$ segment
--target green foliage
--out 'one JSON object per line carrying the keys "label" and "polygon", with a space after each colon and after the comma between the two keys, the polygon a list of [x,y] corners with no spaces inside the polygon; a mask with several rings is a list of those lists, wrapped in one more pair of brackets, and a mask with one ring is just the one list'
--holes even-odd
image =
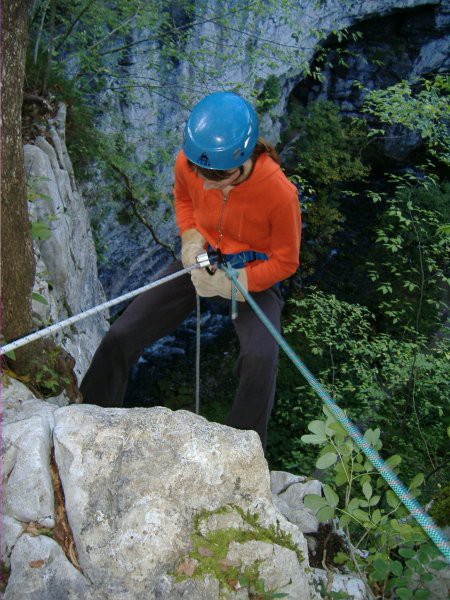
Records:
{"label": "green foliage", "polygon": [[288,597],[288,594],[271,591],[267,591],[265,588],[265,584],[263,580],[259,578],[253,581],[245,576],[240,576],[238,579],[240,586],[254,590],[253,593],[257,595],[258,599],[264,600],[268,600],[276,598],[281,598]]}
{"label": "green foliage", "polygon": [[338,195],[338,186],[344,183],[366,179],[370,169],[361,161],[361,151],[367,140],[367,133],[363,122],[357,119],[345,120],[340,116],[338,107],[331,102],[325,101],[317,101],[307,108],[293,105],[290,112],[290,123],[291,135],[295,132],[299,136],[294,145],[295,157],[298,162],[295,172],[300,176],[307,190],[311,189],[319,196],[327,193],[334,197]]}
{"label": "green foliage", "polygon": [[[17,360],[16,359],[16,355],[14,350],[10,350],[9,352],[4,353],[4,356],[13,361]],[[3,345],[5,345],[8,343],[7,340],[4,340],[5,344]]]}
{"label": "green foliage", "polygon": [[340,211],[338,203],[332,199],[326,199],[322,197],[305,197],[302,202],[302,219],[305,226],[303,234],[301,259],[302,261],[302,272],[304,276],[309,276],[314,275],[319,265],[323,263],[330,252],[335,236],[344,229],[344,225],[345,219]]}
{"label": "green foliage", "polygon": [[385,209],[376,229],[376,243],[371,257],[367,264],[369,276],[376,286],[377,292],[377,305],[375,309],[380,316],[397,328],[401,327],[410,332],[419,330],[428,333],[435,330],[439,323],[441,312],[444,307],[443,291],[450,281],[446,269],[450,252],[449,239],[437,234],[441,223],[450,218],[450,205],[448,201],[450,190],[449,184],[440,185],[426,179],[419,180],[414,176],[392,177],[396,187],[394,195],[385,199]]}
{"label": "green foliage", "polygon": [[[405,471],[411,474],[428,463],[438,480],[445,480],[445,468],[439,456],[445,455],[447,443],[443,418],[447,411],[446,388],[450,379],[449,355],[445,343],[437,341],[428,348],[425,338],[419,336],[413,341],[399,339],[374,330],[374,315],[365,307],[343,302],[332,295],[310,289],[307,294],[289,299],[290,311],[284,330],[287,339],[339,405],[347,409],[351,417],[367,427],[381,427],[388,452],[402,452],[405,456]],[[284,464],[303,471],[311,465],[311,454],[304,450],[295,432],[298,425],[314,418],[320,408],[320,401],[313,390],[292,370],[285,372],[282,364],[278,402],[275,418],[277,427],[285,432],[285,439],[277,450],[283,457]],[[294,380],[292,393],[286,394],[286,378]],[[285,431],[292,431],[292,439]]]}
{"label": "green foliage", "polygon": [[[319,521],[326,521],[335,517],[339,519],[339,526],[346,531],[351,550],[349,556],[340,551],[334,558],[335,562],[365,575],[374,591],[383,598],[427,598],[429,592],[423,590],[424,584],[431,579],[431,569],[445,568],[446,563],[439,559],[439,552],[416,522],[406,518],[409,514],[400,501],[346,431],[328,410],[324,408],[325,420],[316,420],[308,426],[313,435],[303,435],[302,442],[322,447],[316,463],[317,468],[326,470],[328,483],[323,485],[324,496],[311,494],[304,497],[305,506],[314,510]],[[383,447],[379,428],[367,430],[363,437],[378,451]],[[425,476],[419,472],[409,483],[409,492],[414,497],[419,497]],[[398,455],[393,455],[385,461],[397,474],[403,459]]]}
{"label": "green foliage", "polygon": [[430,510],[430,514],[437,524],[437,525],[441,527],[445,527],[450,525],[450,483],[440,490]]}
{"label": "green foliage", "polygon": [[[94,160],[101,160],[106,151],[106,136],[94,126],[97,114],[95,105],[86,97],[84,91],[79,86],[79,82],[68,74],[65,63],[54,60],[47,65],[47,58],[39,53],[36,64],[32,55],[32,48],[29,48],[27,57],[25,89],[30,93],[38,94],[42,90],[44,77],[46,82],[46,93],[54,106],[57,102],[64,102],[67,106],[66,129],[66,137],[68,150],[76,173],[79,178],[87,178],[89,169]],[[24,117],[27,121],[31,137],[36,126],[46,127],[45,119],[27,114],[25,105],[25,112]],[[101,91],[93,88],[90,93]]]}
{"label": "green foliage", "polygon": [[[439,170],[428,161],[426,169],[410,167],[401,174],[388,173],[375,192],[362,181],[356,181],[354,197],[339,192],[341,184],[328,185],[335,178],[338,183],[341,172],[331,170],[332,176],[317,174],[312,156],[320,127],[310,126],[307,137],[311,139],[311,158],[298,178],[306,195],[316,192],[318,200],[306,201],[304,238],[302,244],[302,274],[311,277],[320,266],[321,277],[316,284],[322,291],[304,285],[301,294],[293,295],[285,313],[285,332],[289,341],[315,375],[350,416],[364,427],[380,428],[383,433],[383,443],[388,452],[403,454],[403,471],[410,477],[427,463],[431,473],[425,491],[429,499],[434,496],[436,486],[445,484],[448,479],[445,416],[448,412],[446,385],[450,378],[448,350],[445,345],[445,301],[448,282],[449,247],[448,226],[450,209],[448,181],[438,179]],[[311,450],[302,446],[299,433],[305,431],[308,422],[317,419],[320,403],[314,392],[292,369],[290,362],[281,357],[277,404],[269,439],[269,459],[276,468],[308,473],[314,466]],[[444,138],[436,117],[436,128],[423,140],[430,145],[439,138],[440,143],[433,146],[436,152],[443,152]],[[380,134],[380,124],[374,120],[382,105],[371,109],[372,126],[359,148]],[[415,100],[406,106],[411,123],[423,121],[422,107]],[[365,224],[364,237],[348,226],[359,227],[364,223],[349,211],[372,216]],[[312,236],[310,205],[322,207]],[[392,123],[401,122],[407,113],[400,108],[388,117]],[[341,216],[333,231],[333,220],[328,218],[332,211],[349,216],[347,221]],[[293,125],[304,127],[302,110],[294,112]],[[321,242],[320,227],[329,232],[318,255],[313,253]],[[444,99],[439,100],[440,119],[444,118]],[[341,134],[348,143],[350,132],[344,128]],[[332,131],[337,122],[334,115],[329,127]],[[413,89],[410,98],[416,98],[419,90]],[[393,108],[387,99],[383,109]],[[436,165],[441,162],[439,156],[433,156]],[[323,169],[334,163],[325,161]],[[336,258],[330,259],[331,247]]]}
{"label": "green foliage", "polygon": [[32,300],[34,300],[42,304],[47,305],[48,305],[48,302],[44,296],[37,292],[32,292]]}
{"label": "green foliage", "polygon": [[431,80],[423,79],[418,81],[413,85],[405,81],[400,82],[383,90],[372,90],[366,96],[364,106],[364,112],[375,117],[385,125],[402,125],[408,129],[417,132],[426,143],[431,155],[448,166],[450,165],[450,137],[448,127],[448,119],[450,115],[450,102],[449,98],[450,84],[450,79],[448,75],[437,75]]}
{"label": "green foliage", "polygon": [[49,351],[46,355],[46,359],[44,363],[37,360],[33,362],[33,369],[34,373],[33,380],[33,384],[37,386],[38,390],[46,397],[50,397],[55,396],[61,392],[65,385],[69,384],[69,379],[60,373],[58,366],[59,349],[55,349],[54,351]]}
{"label": "green foliage", "polygon": [[51,236],[51,230],[48,224],[43,221],[35,221],[30,224],[31,235],[33,240],[40,240],[44,241],[49,239]]}
{"label": "green foliage", "polygon": [[274,75],[270,75],[264,83],[264,86],[262,91],[258,97],[256,105],[258,112],[263,113],[267,112],[280,101],[281,88],[279,78]]}
{"label": "green foliage", "polygon": [[302,270],[305,275],[312,275],[317,268],[318,263],[322,263],[329,254],[335,235],[344,228],[344,220],[339,204],[344,186],[365,179],[370,169],[362,163],[361,152],[368,139],[364,124],[356,120],[346,121],[339,114],[338,108],[332,102],[320,101],[306,108],[291,103],[289,121],[290,127],[288,137],[294,136],[295,142],[291,143],[290,178],[301,187],[303,193],[302,204],[302,214],[305,225],[304,238],[302,248]]}

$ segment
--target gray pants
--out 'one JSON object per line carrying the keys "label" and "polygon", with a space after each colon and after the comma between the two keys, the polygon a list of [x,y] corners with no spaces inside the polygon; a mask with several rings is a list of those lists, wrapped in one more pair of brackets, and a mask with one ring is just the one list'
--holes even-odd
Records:
{"label": "gray pants", "polygon": [[[196,303],[195,289],[189,275],[184,275],[138,296],[114,323],[103,339],[80,386],[84,402],[107,407],[122,407],[130,369],[147,347],[160,338],[172,333],[181,322],[194,310]],[[240,343],[240,353],[234,370],[239,380],[239,386],[231,409],[224,423],[235,428],[255,430],[259,434],[264,448],[266,443],[267,427],[274,400],[278,365],[278,345],[247,303],[239,302],[238,318],[233,321]],[[283,301],[276,287],[262,292],[252,293],[254,299],[276,328],[280,331],[280,318]],[[157,276],[162,277],[184,268],[180,262],[176,261]]]}

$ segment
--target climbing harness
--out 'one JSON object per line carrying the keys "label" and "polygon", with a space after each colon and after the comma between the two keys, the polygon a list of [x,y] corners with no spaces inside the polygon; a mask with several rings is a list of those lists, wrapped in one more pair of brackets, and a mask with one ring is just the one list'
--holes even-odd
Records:
{"label": "climbing harness", "polygon": [[217,264],[220,269],[222,263],[231,266],[235,269],[244,268],[246,264],[258,260],[265,261],[269,258],[267,254],[260,252],[251,250],[247,250],[232,254],[224,254],[219,250],[215,250],[209,245],[207,250],[210,264],[212,265]]}
{"label": "climbing harness", "polygon": [[195,264],[160,279],[151,283],[87,310],[57,323],[0,347],[0,354],[6,354],[39,339],[61,330],[68,326],[85,319],[104,310],[136,296],[151,289],[170,281],[199,268],[209,266],[209,261],[207,253],[197,255]]}
{"label": "climbing harness", "polygon": [[[232,254],[223,254],[220,249],[213,249],[211,245],[209,245],[207,251],[209,260],[211,267],[217,265],[217,268],[221,269],[227,266],[236,269],[242,269],[249,263],[256,261],[266,261],[269,257],[264,253],[251,250],[247,250]],[[232,320],[236,319],[238,315],[238,305],[236,296],[237,290],[235,286],[231,284],[231,316]],[[208,266],[205,268],[210,275],[214,275],[214,271]],[[275,286],[280,286],[278,282]],[[238,275],[235,271],[235,275],[238,276]]]}
{"label": "climbing harness", "polygon": [[309,370],[263,312],[251,296],[239,282],[233,267],[222,264],[225,272],[231,281],[233,287],[237,288],[271,334],[309,384],[324,402],[337,420],[344,428],[379,472],[421,527],[434,543],[445,558],[450,562],[450,545],[441,531],[419,503],[409,492],[405,485],[400,481],[396,474],[383,460],[378,453],[364,437],[359,430],[351,421]]}
{"label": "climbing harness", "polygon": [[[235,268],[227,263],[221,254],[221,267],[231,281],[232,289],[232,303],[236,304],[236,294],[238,290],[277,342],[309,384],[324,402],[334,416],[360,448],[386,481],[400,500],[434,543],[445,558],[450,562],[450,545],[441,531],[418,502],[410,493],[394,472],[383,460],[375,449],[370,444],[309,370],[286,341],[277,330],[244,287],[239,282]],[[209,268],[211,264],[208,254],[204,253],[196,257],[196,263],[173,274],[169,275],[149,284],[55,324],[10,343],[0,347],[0,354],[5,354],[57,331],[108,308],[122,302],[198,268]],[[199,369],[200,355],[198,346],[196,358],[196,412],[199,413]],[[200,336],[199,300],[197,296],[197,344]]]}

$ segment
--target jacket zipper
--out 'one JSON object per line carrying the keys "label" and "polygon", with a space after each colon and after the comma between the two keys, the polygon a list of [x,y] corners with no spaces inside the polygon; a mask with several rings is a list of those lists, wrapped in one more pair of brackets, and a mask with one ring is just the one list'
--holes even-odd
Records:
{"label": "jacket zipper", "polygon": [[217,240],[215,251],[219,249],[220,243],[223,237],[222,226],[223,218],[227,202],[228,196],[229,195],[225,196],[221,196],[223,197],[222,207],[220,215],[218,221],[217,227],[219,235],[219,236]]}

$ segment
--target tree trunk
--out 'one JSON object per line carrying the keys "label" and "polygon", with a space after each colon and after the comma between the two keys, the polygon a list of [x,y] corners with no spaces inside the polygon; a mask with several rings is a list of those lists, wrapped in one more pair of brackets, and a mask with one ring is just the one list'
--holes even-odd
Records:
{"label": "tree trunk", "polygon": [[[34,278],[35,265],[29,224],[21,131],[21,114],[27,38],[28,10],[31,3],[27,0],[7,0],[3,5],[3,20],[2,27],[3,41],[1,74],[2,78],[1,99],[2,122],[1,127],[1,284],[2,334],[4,340],[9,341],[28,333],[32,329],[31,312],[31,294]],[[27,361],[29,350],[17,351],[17,360],[14,365],[14,370],[20,371],[23,364]]]}
{"label": "tree trunk", "polygon": [[[24,336],[32,330],[31,297],[35,272],[35,263],[29,222],[21,124],[29,7],[31,0],[7,0],[3,5],[3,16],[2,29],[3,41],[1,70],[2,82],[0,102],[1,122],[1,258],[0,339],[5,342]],[[60,375],[59,389],[55,391],[55,396],[65,389],[72,400],[77,401],[81,399],[73,369],[74,359],[50,339],[35,342],[17,350],[14,362],[9,360],[11,370],[20,375],[27,375],[30,384],[37,392],[41,391],[38,376],[43,376],[42,365],[47,364]]]}

